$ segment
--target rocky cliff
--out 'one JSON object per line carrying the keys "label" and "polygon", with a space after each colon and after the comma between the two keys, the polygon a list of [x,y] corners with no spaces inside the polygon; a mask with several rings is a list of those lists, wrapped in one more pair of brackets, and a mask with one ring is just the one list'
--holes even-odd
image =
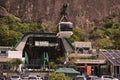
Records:
{"label": "rocky cliff", "polygon": [[96,24],[100,24],[106,16],[111,15],[113,14],[118,16],[119,18],[120,12],[120,0],[0,0],[0,17],[5,16],[10,16],[19,18],[23,20],[24,21],[31,22],[35,21],[39,22],[43,22],[51,24],[55,24],[59,22],[60,18],[60,14],[62,9],[63,4],[66,3],[67,3],[68,6],[67,11],[67,15],[69,20],[73,22],[76,26],[82,27],[86,27],[87,24],[95,23]]}

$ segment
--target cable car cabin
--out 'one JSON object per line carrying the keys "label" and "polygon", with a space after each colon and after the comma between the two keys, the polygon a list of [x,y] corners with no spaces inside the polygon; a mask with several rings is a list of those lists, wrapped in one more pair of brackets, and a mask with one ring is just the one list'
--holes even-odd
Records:
{"label": "cable car cabin", "polygon": [[73,27],[72,25],[74,25],[70,22],[60,22],[58,28],[59,33],[58,31],[59,37],[66,37],[66,38],[70,37],[73,33],[72,31]]}

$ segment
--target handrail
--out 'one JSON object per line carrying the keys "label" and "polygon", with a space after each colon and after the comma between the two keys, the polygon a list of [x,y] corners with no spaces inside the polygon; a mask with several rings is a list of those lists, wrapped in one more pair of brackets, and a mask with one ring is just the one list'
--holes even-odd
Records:
{"label": "handrail", "polygon": [[70,43],[70,39],[69,41],[66,37],[65,39],[74,51],[75,49],[71,42]]}

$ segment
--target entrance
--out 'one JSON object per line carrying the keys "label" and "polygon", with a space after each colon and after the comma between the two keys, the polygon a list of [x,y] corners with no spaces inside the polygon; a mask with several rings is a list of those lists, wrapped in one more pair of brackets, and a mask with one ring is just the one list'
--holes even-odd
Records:
{"label": "entrance", "polygon": [[64,50],[62,43],[60,38],[56,37],[50,37],[46,36],[48,37],[44,36],[45,37],[41,36],[43,37],[29,37],[26,43],[23,53],[24,53],[23,55],[24,57],[26,53],[27,54],[27,58],[28,56],[26,63],[26,64],[28,67],[29,68],[33,68],[38,69],[36,68],[40,69],[39,68],[49,67],[48,63],[50,62],[54,62],[56,65],[58,62],[58,58],[65,57]]}

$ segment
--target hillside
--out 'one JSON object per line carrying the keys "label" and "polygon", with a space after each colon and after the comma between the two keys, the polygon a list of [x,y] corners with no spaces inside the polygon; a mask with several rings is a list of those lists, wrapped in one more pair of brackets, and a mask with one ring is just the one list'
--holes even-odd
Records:
{"label": "hillside", "polygon": [[[19,18],[24,21],[29,22],[44,22],[50,24],[57,24],[59,22],[60,18],[60,13],[62,9],[62,7],[65,2],[65,0],[0,0],[0,17],[6,16],[10,16]],[[96,25],[100,25],[107,16],[111,15],[120,16],[120,0],[68,0],[67,3],[68,4],[67,13],[69,20],[73,22],[75,26],[77,26],[83,28],[88,28],[93,27],[89,24]],[[118,17],[117,18],[118,20]]]}

